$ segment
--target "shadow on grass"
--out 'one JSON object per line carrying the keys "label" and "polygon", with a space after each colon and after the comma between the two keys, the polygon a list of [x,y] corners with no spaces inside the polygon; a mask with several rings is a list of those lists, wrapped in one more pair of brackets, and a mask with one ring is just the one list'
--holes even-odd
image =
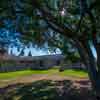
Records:
{"label": "shadow on grass", "polygon": [[21,84],[17,84],[11,85],[7,87],[0,89],[0,98],[1,98],[0,100],[95,100],[93,95],[92,91],[87,88],[84,89],[84,88],[79,89],[74,86],[72,82],[73,81],[67,80],[60,81],[44,80],[39,80],[41,81],[32,82],[34,83]]}

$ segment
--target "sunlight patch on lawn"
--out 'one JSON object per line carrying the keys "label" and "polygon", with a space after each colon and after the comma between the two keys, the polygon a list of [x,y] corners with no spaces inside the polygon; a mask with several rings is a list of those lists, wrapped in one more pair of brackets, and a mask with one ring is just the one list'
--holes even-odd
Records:
{"label": "sunlight patch on lawn", "polygon": [[67,76],[80,77],[80,78],[83,77],[88,77],[88,76],[87,72],[79,70],[74,70],[68,69],[70,70],[65,70],[65,71],[60,73],[60,75]]}
{"label": "sunlight patch on lawn", "polygon": [[86,72],[78,70],[73,70],[69,69],[62,72],[59,72],[59,69],[50,69],[48,70],[28,70],[22,71],[10,72],[4,73],[0,73],[0,79],[6,79],[15,78],[19,77],[32,75],[37,74],[43,74],[52,75],[56,73],[56,75],[67,76],[81,77],[87,77],[88,76]]}

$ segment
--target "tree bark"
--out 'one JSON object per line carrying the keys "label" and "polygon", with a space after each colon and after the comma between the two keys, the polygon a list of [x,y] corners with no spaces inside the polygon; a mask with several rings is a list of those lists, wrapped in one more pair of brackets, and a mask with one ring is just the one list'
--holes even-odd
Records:
{"label": "tree bark", "polygon": [[[97,98],[97,100],[100,100],[100,73],[98,72],[96,59],[95,59],[91,50],[89,44],[84,42],[84,44],[77,40],[75,40],[76,47],[78,48],[78,51],[83,62],[87,68],[89,78],[92,84],[93,89],[95,94]],[[100,57],[99,55],[99,59],[98,62],[100,66]],[[84,49],[84,47],[85,45],[86,49]],[[98,49],[100,50],[100,48]],[[100,51],[98,52],[100,53]]]}

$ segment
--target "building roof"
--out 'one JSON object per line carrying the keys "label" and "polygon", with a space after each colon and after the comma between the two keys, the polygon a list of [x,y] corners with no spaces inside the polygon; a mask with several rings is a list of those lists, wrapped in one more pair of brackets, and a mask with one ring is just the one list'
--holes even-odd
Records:
{"label": "building roof", "polygon": [[24,57],[19,56],[15,56],[5,55],[1,57],[0,56],[1,60],[8,61],[29,61],[40,60],[44,60],[45,58],[45,60],[49,59],[50,61],[50,59],[59,60],[63,58],[63,55],[57,54],[55,55],[51,55],[37,56],[32,56],[34,57],[28,56],[26,57],[22,56]]}

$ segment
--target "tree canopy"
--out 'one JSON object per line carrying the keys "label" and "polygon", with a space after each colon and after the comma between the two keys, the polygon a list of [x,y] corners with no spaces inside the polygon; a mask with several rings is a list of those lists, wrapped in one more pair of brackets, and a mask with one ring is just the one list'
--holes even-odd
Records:
{"label": "tree canopy", "polygon": [[[0,23],[1,28],[4,27],[9,30],[19,32],[21,33],[24,40],[31,40],[31,41],[39,44],[40,45],[41,45],[46,42],[49,41],[49,43],[53,42],[55,46],[56,45],[58,45],[58,42],[60,39],[59,46],[61,46],[63,40],[65,40],[64,36],[66,36],[71,39],[75,38],[82,39],[83,39],[83,37],[88,39],[91,40],[96,33],[95,31],[97,31],[99,35],[99,13],[96,12],[99,12],[99,0],[90,0],[92,1],[84,0],[48,0],[23,0],[11,0],[5,1],[7,0],[1,0],[0,7],[0,19],[1,25]],[[9,23],[7,25],[7,22],[11,22]],[[56,44],[56,40],[57,42],[57,44]],[[63,34],[58,34],[61,33]]]}

